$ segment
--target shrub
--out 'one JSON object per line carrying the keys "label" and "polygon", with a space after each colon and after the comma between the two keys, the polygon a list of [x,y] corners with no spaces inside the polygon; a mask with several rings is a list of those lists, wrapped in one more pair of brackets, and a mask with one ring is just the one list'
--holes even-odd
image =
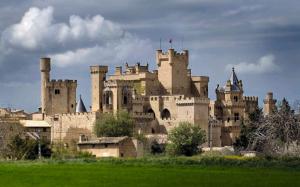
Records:
{"label": "shrub", "polygon": [[122,111],[115,114],[117,115],[111,114],[103,114],[102,118],[101,119],[96,121],[94,125],[94,130],[95,134],[99,137],[103,136],[110,137],[130,136],[132,136],[133,135],[134,123],[132,118],[128,112]]}
{"label": "shrub", "polygon": [[170,155],[180,155],[191,156],[199,152],[199,148],[198,147],[206,141],[205,138],[205,131],[204,131],[197,125],[192,124],[187,122],[180,122],[179,125],[171,130],[168,136],[168,140],[171,142],[167,145],[167,153]]}

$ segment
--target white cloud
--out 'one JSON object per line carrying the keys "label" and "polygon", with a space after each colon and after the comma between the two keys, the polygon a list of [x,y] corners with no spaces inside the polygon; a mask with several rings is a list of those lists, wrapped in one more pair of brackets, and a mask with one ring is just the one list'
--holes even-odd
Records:
{"label": "white cloud", "polygon": [[238,64],[229,64],[226,66],[226,70],[231,70],[232,66],[233,67],[240,73],[245,73],[258,74],[267,73],[276,72],[280,71],[280,67],[275,63],[275,56],[271,54],[267,55],[266,55],[260,58],[257,63],[252,63],[242,62]]}
{"label": "white cloud", "polygon": [[74,64],[90,63],[102,63],[106,64],[111,63],[115,63],[126,60],[130,61],[135,60],[143,60],[147,57],[149,52],[153,52],[150,40],[145,39],[141,39],[135,35],[125,31],[120,25],[105,19],[100,15],[98,15],[91,17],[82,18],[76,15],[70,16],[68,23],[60,22],[56,24],[53,16],[54,8],[50,7],[41,9],[32,6],[24,15],[20,22],[9,27],[3,32],[1,37],[2,43],[9,50],[22,50],[49,54],[53,59],[54,64],[62,67]]}
{"label": "white cloud", "polygon": [[89,48],[81,48],[71,51],[49,55],[52,59],[54,64],[58,66],[62,67],[74,64],[84,64],[88,65],[95,64],[119,64],[123,63],[127,61],[129,62],[143,60],[149,60],[152,52],[153,54],[153,49],[151,45],[149,40],[144,40],[138,39],[132,36],[126,36],[125,38],[117,42],[111,42],[105,46],[101,46],[97,45]]}
{"label": "white cloud", "polygon": [[9,27],[2,33],[2,42],[8,46],[14,48],[18,48],[30,50],[34,50],[61,47],[86,44],[89,43],[103,43],[123,37],[125,32],[119,25],[104,19],[100,14],[93,17],[82,18],[75,15],[70,16],[69,23],[54,23],[53,13],[54,9],[51,7],[40,9],[32,6],[24,15],[20,22]]}

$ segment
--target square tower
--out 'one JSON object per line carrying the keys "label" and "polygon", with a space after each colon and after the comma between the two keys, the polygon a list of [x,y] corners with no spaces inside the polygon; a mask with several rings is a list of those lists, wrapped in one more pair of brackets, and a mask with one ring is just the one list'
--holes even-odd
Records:
{"label": "square tower", "polygon": [[162,50],[157,50],[156,55],[156,59],[158,67],[158,78],[160,83],[161,83],[164,94],[168,94],[172,95],[177,94],[182,94],[186,95],[190,94],[191,86],[191,78],[190,71],[188,68],[189,59],[187,50],[185,50],[181,53],[177,53],[174,49],[169,49],[168,52],[164,53],[163,54]]}

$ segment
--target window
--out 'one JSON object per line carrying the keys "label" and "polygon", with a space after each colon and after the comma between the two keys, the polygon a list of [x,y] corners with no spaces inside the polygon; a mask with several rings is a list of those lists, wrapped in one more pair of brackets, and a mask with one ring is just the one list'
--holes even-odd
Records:
{"label": "window", "polygon": [[43,132],[47,132],[47,128],[44,127],[43,130]]}
{"label": "window", "polygon": [[234,118],[235,122],[239,120],[239,113],[234,113]]}
{"label": "window", "polygon": [[107,148],[108,146],[108,144],[104,144],[104,147]]}
{"label": "window", "polygon": [[172,118],[171,117],[170,111],[168,109],[164,109],[161,114],[161,118],[164,120]]}
{"label": "window", "polygon": [[228,116],[227,121],[228,122],[230,122],[230,118]]}
{"label": "window", "polygon": [[55,95],[59,95],[60,94],[60,90],[58,89],[53,90],[55,91]]}
{"label": "window", "polygon": [[71,108],[75,107],[73,106],[75,105],[71,104]]}
{"label": "window", "polygon": [[119,155],[122,157],[124,157],[124,154],[122,153]]}
{"label": "window", "polygon": [[155,129],[153,127],[151,130],[152,134],[155,134]]}
{"label": "window", "polygon": [[238,102],[238,96],[234,96],[234,101],[237,102]]}

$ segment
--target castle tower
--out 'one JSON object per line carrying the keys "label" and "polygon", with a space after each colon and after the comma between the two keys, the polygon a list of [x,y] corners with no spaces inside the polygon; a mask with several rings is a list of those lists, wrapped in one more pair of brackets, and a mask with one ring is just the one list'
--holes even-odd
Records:
{"label": "castle tower", "polygon": [[75,112],[76,99],[76,95],[77,81],[75,80],[51,80],[50,82],[51,59],[49,58],[41,58],[40,60],[41,82],[41,110],[43,114],[49,115],[65,113],[71,113]]}
{"label": "castle tower", "polygon": [[274,111],[276,107],[276,103],[277,101],[273,99],[273,94],[272,92],[268,92],[264,100],[264,105],[263,112],[265,116],[270,114]]}
{"label": "castle tower", "polygon": [[166,94],[171,94],[169,95],[178,94],[190,94],[191,86],[191,81],[190,70],[188,70],[189,57],[188,52],[189,51],[185,50],[181,53],[177,53],[174,49],[169,49],[168,52],[164,53],[163,54],[162,50],[157,50],[156,55],[156,59],[158,67],[158,78],[160,82],[165,93]]}
{"label": "castle tower", "polygon": [[106,78],[106,74],[108,71],[108,67],[106,66],[92,66],[90,67],[91,79],[91,87],[92,85],[91,92],[92,92],[91,96],[92,102],[91,100],[92,105],[91,110],[93,112],[102,111],[102,98],[104,86],[104,82]]}
{"label": "castle tower", "polygon": [[50,58],[41,58],[40,61],[41,80],[41,109],[42,113],[45,113],[47,110],[47,106],[49,103],[49,96],[47,86],[47,84],[50,80],[50,70],[51,72]]}

